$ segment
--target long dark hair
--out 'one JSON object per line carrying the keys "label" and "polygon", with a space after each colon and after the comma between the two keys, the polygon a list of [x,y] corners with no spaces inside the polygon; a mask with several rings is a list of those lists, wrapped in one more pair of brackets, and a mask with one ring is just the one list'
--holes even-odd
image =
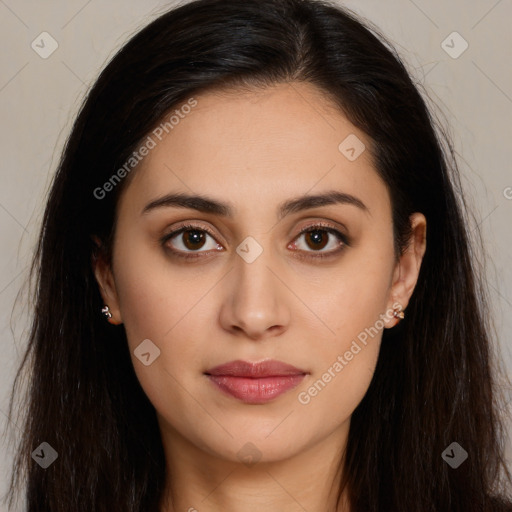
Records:
{"label": "long dark hair", "polygon": [[[50,192],[32,272],[36,285],[36,302],[28,347],[13,387],[9,413],[12,419],[14,396],[25,376],[29,379],[21,422],[23,435],[18,448],[9,495],[9,505],[23,481],[29,512],[157,511],[166,479],[163,449],[154,409],[138,382],[130,359],[124,328],[106,324],[100,313],[102,302],[90,263],[97,249],[91,237],[98,237],[110,255],[117,200],[129,178],[125,178],[101,199],[95,191],[116,173],[172,109],[200,92],[217,87],[266,87],[279,83],[307,82],[315,85],[339,106],[340,112],[368,135],[377,171],[387,185],[392,201],[396,254],[402,250],[409,234],[409,214],[421,211],[427,218],[427,250],[405,319],[396,327],[384,332],[377,366],[369,389],[352,416],[340,493],[346,487],[354,512],[404,512],[512,510],[505,488],[512,480],[503,457],[504,436],[494,371],[499,369],[493,351],[485,288],[478,267],[479,257],[471,250],[467,216],[453,150],[395,51],[376,30],[334,4],[315,0],[196,0],[165,13],[134,36],[110,61],[88,94],[69,136]],[[44,441],[58,452],[58,460],[45,470],[35,463],[30,454]],[[468,460],[454,470],[440,455],[454,441],[468,451]]]}

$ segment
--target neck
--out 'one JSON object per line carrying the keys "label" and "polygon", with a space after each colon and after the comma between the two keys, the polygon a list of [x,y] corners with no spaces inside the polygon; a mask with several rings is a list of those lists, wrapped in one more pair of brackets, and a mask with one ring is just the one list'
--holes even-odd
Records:
{"label": "neck", "polygon": [[345,448],[349,422],[338,431],[334,432],[328,437],[287,459],[274,461],[260,461],[255,463],[227,460],[201,450],[168,426],[164,427],[162,438],[166,454],[168,479],[160,512],[236,512],[241,510],[252,512],[264,510],[268,512],[293,512],[306,510],[312,512],[351,512],[344,492],[338,505],[338,491],[341,478],[341,459]]}

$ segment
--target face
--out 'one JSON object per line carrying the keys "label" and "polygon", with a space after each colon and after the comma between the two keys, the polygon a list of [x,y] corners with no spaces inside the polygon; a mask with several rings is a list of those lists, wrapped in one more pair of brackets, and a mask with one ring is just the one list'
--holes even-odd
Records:
{"label": "face", "polygon": [[[144,158],[120,198],[111,269],[100,263],[95,270],[105,303],[109,305],[115,322],[124,324],[136,374],[155,410],[167,445],[186,444],[201,452],[236,462],[247,455],[273,462],[310,450],[324,440],[346,434],[352,413],[368,389],[376,364],[383,329],[396,325],[391,308],[398,302],[404,309],[415,285],[424,248],[424,217],[418,214],[411,218],[415,235],[400,260],[394,253],[390,198],[386,186],[375,171],[368,138],[342,115],[319,90],[308,84],[282,84],[259,92],[211,91],[194,97],[198,104],[169,131]],[[185,196],[201,196],[203,201],[182,202]],[[171,195],[182,194],[181,204]]]}

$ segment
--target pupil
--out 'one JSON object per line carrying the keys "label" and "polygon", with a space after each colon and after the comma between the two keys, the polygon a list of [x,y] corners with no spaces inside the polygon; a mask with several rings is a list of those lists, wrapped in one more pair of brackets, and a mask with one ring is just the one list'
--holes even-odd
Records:
{"label": "pupil", "polygon": [[315,241],[315,243],[321,242],[322,234],[321,236],[320,232],[316,231],[317,232],[313,232],[312,237]]}
{"label": "pupil", "polygon": [[185,233],[185,244],[189,249],[193,249],[198,248],[197,245],[204,241],[204,234],[201,232],[197,230],[190,230]]}
{"label": "pupil", "polygon": [[313,231],[309,232],[309,235],[308,240],[311,239],[313,240],[313,247],[311,248],[316,248],[316,249],[325,247],[325,246],[327,242],[327,237],[324,237],[325,233],[326,232],[319,230],[315,230],[317,231]]}

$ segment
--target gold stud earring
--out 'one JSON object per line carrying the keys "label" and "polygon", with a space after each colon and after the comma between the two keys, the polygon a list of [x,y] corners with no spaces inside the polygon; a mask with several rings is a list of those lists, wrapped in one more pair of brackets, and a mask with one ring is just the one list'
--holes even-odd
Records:
{"label": "gold stud earring", "polygon": [[399,306],[393,308],[393,316],[399,320],[404,319],[405,315],[403,311],[401,306]]}

